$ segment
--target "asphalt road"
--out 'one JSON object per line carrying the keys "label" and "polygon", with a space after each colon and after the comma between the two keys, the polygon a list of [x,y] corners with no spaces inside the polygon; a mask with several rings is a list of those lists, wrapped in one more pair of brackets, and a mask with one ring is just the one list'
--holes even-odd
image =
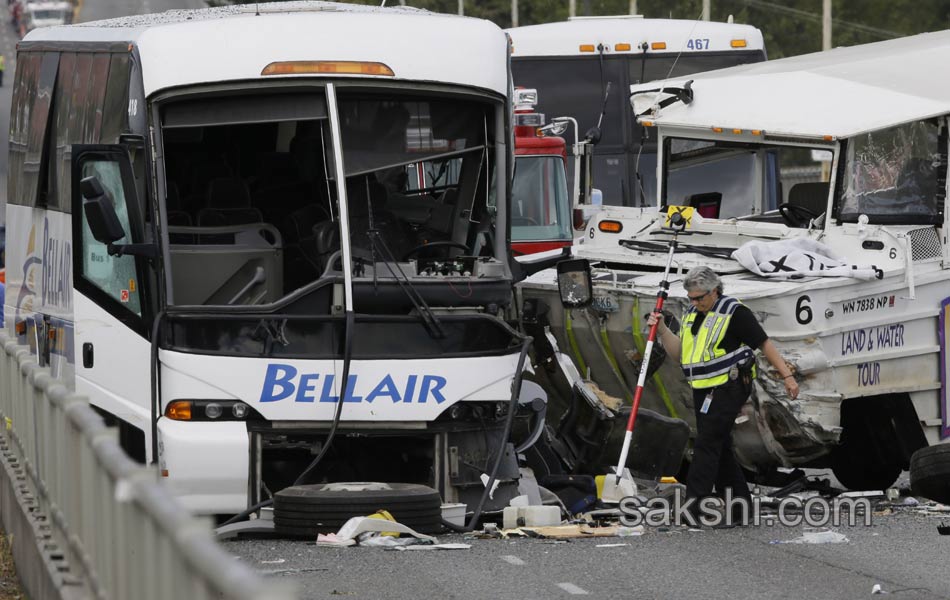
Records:
{"label": "asphalt road", "polygon": [[[807,545],[774,543],[801,537],[804,528],[762,527],[693,531],[681,529],[663,532],[648,528],[641,537],[580,539],[564,543],[535,539],[499,540],[465,539],[459,534],[439,536],[439,541],[471,543],[469,550],[401,551],[367,547],[331,548],[316,547],[312,542],[275,540],[225,542],[225,549],[268,577],[293,579],[300,587],[300,598],[436,598],[473,599],[492,598],[522,600],[584,596],[599,598],[702,598],[759,599],[794,598],[851,599],[869,597],[876,584],[892,598],[950,598],[950,580],[947,576],[947,558],[950,553],[950,536],[939,536],[936,527],[942,521],[950,521],[950,514],[927,516],[911,509],[900,509],[893,514],[873,516],[872,527],[837,528],[849,540],[845,543]],[[605,548],[602,544],[623,544]]]}

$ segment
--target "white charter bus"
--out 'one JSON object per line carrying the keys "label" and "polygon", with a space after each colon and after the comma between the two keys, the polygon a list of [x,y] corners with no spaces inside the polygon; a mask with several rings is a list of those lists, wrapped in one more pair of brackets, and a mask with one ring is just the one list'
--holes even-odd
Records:
{"label": "white charter bus", "polygon": [[[639,125],[627,102],[630,85],[766,60],[762,32],[750,25],[665,19],[646,19],[640,16],[580,17],[562,22],[506,29],[512,40],[512,72],[516,85],[537,89],[547,115],[573,117],[581,139],[593,127],[600,125],[600,136],[592,157],[592,185],[602,191],[604,204],[628,206],[649,205],[656,192],[656,139],[650,130]],[[573,174],[568,170],[568,189],[574,189]],[[582,203],[589,204],[591,199],[581,198]]]}
{"label": "white charter bus", "polygon": [[[170,12],[32,31],[19,45],[10,134],[7,328],[118,427],[127,452],[157,467],[188,508],[204,513],[236,513],[296,481],[338,425],[340,433],[308,481],[422,482],[438,489],[446,502],[470,502],[484,487],[479,478],[504,442],[503,425],[525,340],[501,318],[513,295],[507,245],[510,160],[509,40],[490,22],[407,9],[297,2]],[[411,185],[407,173],[428,172],[439,185]]]}

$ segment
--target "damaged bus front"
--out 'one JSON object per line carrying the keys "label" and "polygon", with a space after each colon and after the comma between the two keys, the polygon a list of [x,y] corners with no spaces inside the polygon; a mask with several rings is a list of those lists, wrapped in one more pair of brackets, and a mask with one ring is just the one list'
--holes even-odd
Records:
{"label": "damaged bus front", "polygon": [[[480,478],[504,451],[497,476],[516,479],[518,466],[504,444],[526,340],[500,317],[513,298],[506,237],[511,160],[508,43],[503,31],[485,21],[427,14],[420,11],[305,2],[191,11],[182,11],[37,31],[20,45],[11,151],[24,164],[41,155],[43,176],[12,176],[9,321],[24,342],[118,426],[126,449],[143,460],[157,462],[163,476],[189,509],[205,513],[237,513],[293,483],[325,481],[421,482],[438,489],[446,502],[473,502],[484,488]],[[34,81],[55,99],[50,105],[25,90]],[[510,495],[496,492],[493,501],[505,504]]]}
{"label": "damaged bus front", "polygon": [[[908,467],[917,492],[947,501],[950,470],[944,441],[950,433],[946,350],[948,321],[947,168],[950,89],[920,66],[950,54],[950,33],[944,32],[696,75],[693,79],[632,87],[632,103],[642,125],[655,129],[661,150],[657,178],[661,185],[653,208],[607,207],[589,223],[583,244],[573,246],[573,255],[591,262],[593,302],[586,308],[562,308],[555,271],[540,272],[524,282],[522,307],[551,330],[554,349],[570,356],[575,366],[615,399],[627,400],[637,379],[646,331],[644,316],[652,310],[672,234],[668,215],[681,211],[688,221],[674,258],[667,318],[675,329],[689,304],[680,282],[691,267],[707,264],[721,275],[726,293],[752,308],[798,379],[802,394],[794,400],[786,396],[780,375],[761,357],[753,394],[737,421],[733,442],[745,467],[764,473],[778,466],[831,466],[841,482],[851,489],[883,489]],[[652,365],[644,406],[692,421],[694,408],[680,366],[669,360]]]}

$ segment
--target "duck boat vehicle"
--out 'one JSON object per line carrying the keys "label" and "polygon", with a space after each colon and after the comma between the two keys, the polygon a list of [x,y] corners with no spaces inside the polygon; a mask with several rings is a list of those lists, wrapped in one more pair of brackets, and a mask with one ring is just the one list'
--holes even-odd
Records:
{"label": "duck boat vehicle", "polygon": [[[795,401],[786,396],[781,377],[760,355],[754,390],[733,431],[738,459],[750,470],[764,475],[777,467],[830,466],[843,485],[858,490],[886,488],[909,466],[912,484],[921,494],[945,501],[950,473],[946,441],[950,416],[947,359],[950,295],[950,254],[947,237],[947,169],[950,84],[933,77],[928,67],[950,56],[950,32],[940,32],[717,71],[631,87],[631,103],[641,126],[654,129],[658,145],[657,194],[652,207],[605,207],[590,220],[582,242],[572,246],[572,257],[588,261],[591,285],[589,306],[583,307],[586,272],[562,270],[560,285],[575,297],[560,297],[557,271],[541,270],[522,282],[520,307],[550,343],[546,364],[561,365],[553,380],[580,388],[599,387],[598,395],[627,403],[637,380],[646,336],[645,316],[653,307],[672,236],[669,215],[679,211],[688,221],[673,258],[667,320],[675,326],[689,306],[681,281],[688,269],[701,265],[712,267],[723,279],[725,294],[739,299],[755,313],[793,371],[802,391]],[[691,397],[679,365],[668,360],[651,364],[643,407],[694,423]],[[811,164],[812,181],[803,180],[802,171]]]}

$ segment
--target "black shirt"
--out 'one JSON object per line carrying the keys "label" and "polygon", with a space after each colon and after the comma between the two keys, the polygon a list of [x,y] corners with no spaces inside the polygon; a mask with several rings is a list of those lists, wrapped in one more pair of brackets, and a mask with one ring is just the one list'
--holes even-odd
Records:
{"label": "black shirt", "polygon": [[[757,349],[769,338],[749,308],[740,304],[734,312],[727,328],[720,347],[727,353],[736,350],[742,343],[753,349]],[[697,335],[700,327],[706,316],[706,313],[697,312],[691,328],[692,334]]]}

